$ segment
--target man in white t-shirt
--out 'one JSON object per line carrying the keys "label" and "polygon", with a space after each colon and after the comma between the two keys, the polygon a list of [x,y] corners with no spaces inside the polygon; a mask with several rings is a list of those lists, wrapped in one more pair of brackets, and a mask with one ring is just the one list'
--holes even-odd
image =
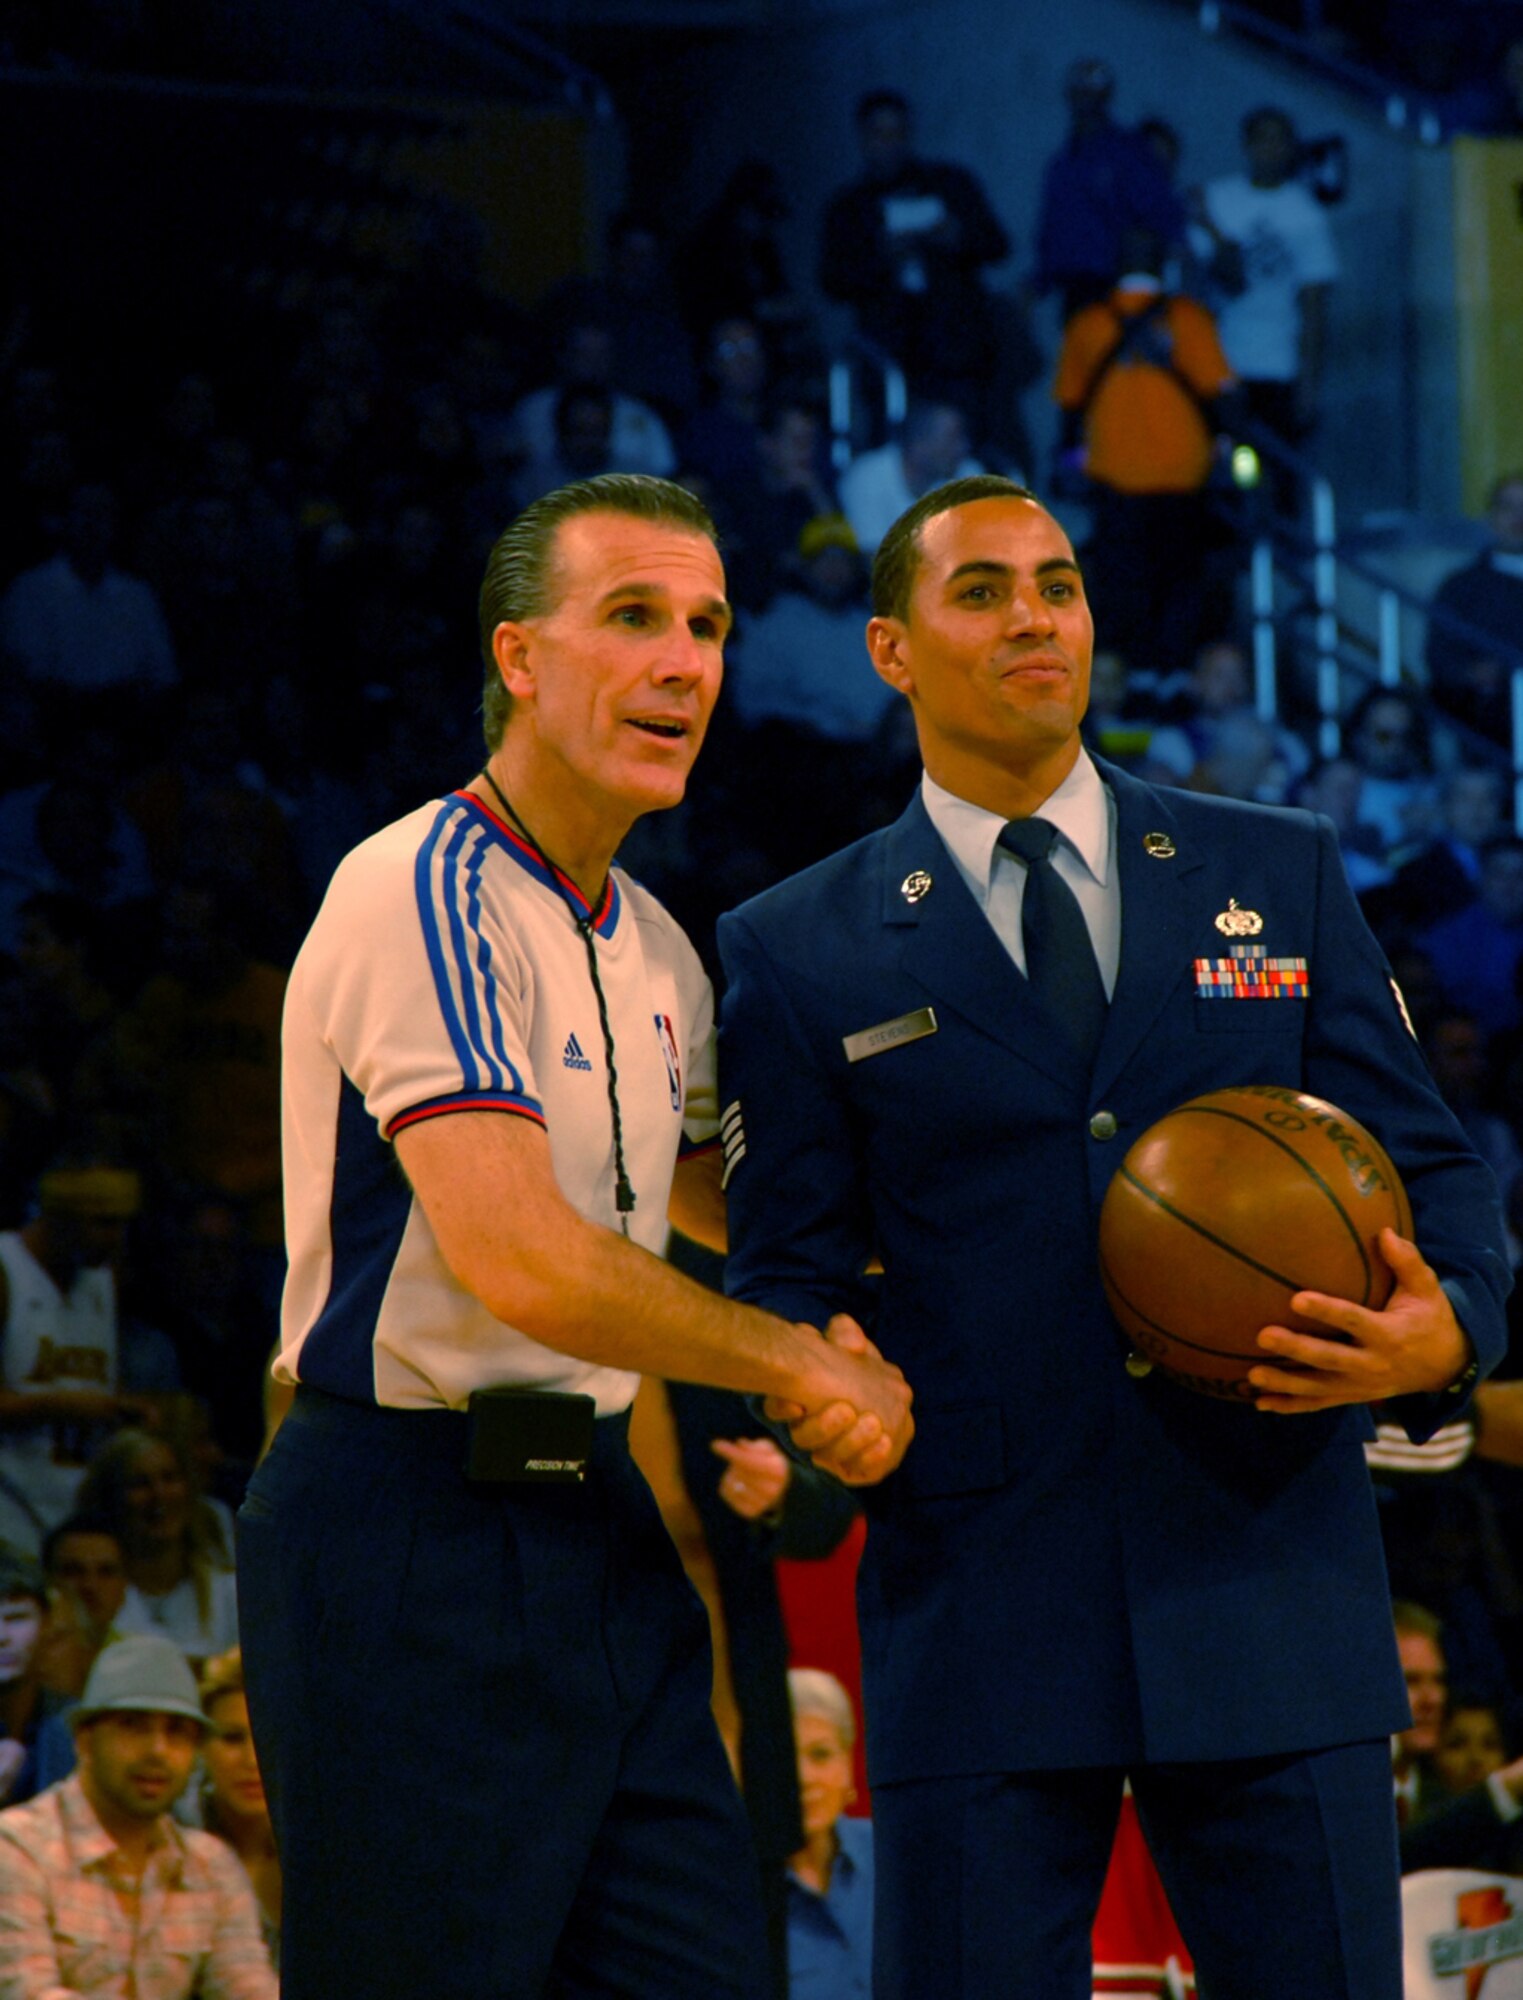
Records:
{"label": "man in white t-shirt", "polygon": [[957,405],[932,399],[912,400],[899,438],[856,458],[838,481],[841,502],[862,553],[870,558],[895,520],[922,494],[951,479],[972,476],[984,468],[972,454],[966,418]]}
{"label": "man in white t-shirt", "polygon": [[113,1265],[121,1252],[126,1225],[140,1202],[137,1174],[97,1160],[60,1153],[40,1178],[37,1213],[17,1231],[0,1232],[0,1540],[36,1555],[46,1534],[70,1513],[89,1457],[113,1428],[144,1410],[140,1400],[119,1395],[117,1302]]}
{"label": "man in white t-shirt", "polygon": [[1222,347],[1241,386],[1248,412],[1292,443],[1306,434],[1314,418],[1324,349],[1327,299],[1340,267],[1326,212],[1296,172],[1301,150],[1292,121],[1284,111],[1268,106],[1249,111],[1240,126],[1248,171],[1212,180],[1204,190],[1205,209],[1217,242],[1198,229],[1196,248],[1208,258],[1223,238],[1240,249],[1243,289],[1221,301],[1217,316]]}
{"label": "man in white t-shirt", "polygon": [[559,456],[556,433],[556,414],[559,397],[567,387],[604,391],[610,399],[609,464],[617,471],[665,476],[675,470],[676,454],[666,426],[652,406],[624,391],[614,382],[615,340],[610,328],[590,321],[568,327],[558,359],[557,381],[530,391],[515,405],[508,422],[507,444],[522,461],[520,479],[538,494],[548,491]]}
{"label": "man in white t-shirt", "polygon": [[112,560],[117,537],[117,507],[114,495],[105,486],[83,485],[71,495],[59,552],[50,560],[18,575],[0,599],[0,652],[12,667],[43,688],[72,695],[161,694],[178,679],[169,630],[157,595],[145,580],[120,570]]}
{"label": "man in white t-shirt", "polygon": [[[284,1140],[290,1269],[276,1373],[296,1394],[239,1518],[240,1603],[251,1712],[284,1864],[283,1989],[286,1999],[449,2000],[615,1991],[652,2000],[760,2000],[768,1959],[753,1851],[711,1714],[707,1622],[627,1448],[628,1409],[641,1373],[770,1393],[790,1409],[795,1445],[853,1484],[898,1461],[911,1435],[908,1389],[849,1320],[831,1321],[830,1336],[719,1299],[660,1261],[670,1215],[690,1236],[723,1242],[718,1138],[734,1159],[745,1142],[716,1106],[709,986],[690,944],[655,899],[611,863],[634,818],[680,801],[718,692],[730,613],[709,517],[691,495],[662,481],[612,475],[560,489],[527,509],[493,547],[481,597],[487,767],[467,785],[381,830],[343,861],[292,973],[285,1018]],[[374,1833],[385,1824],[389,1894],[377,1894]]]}

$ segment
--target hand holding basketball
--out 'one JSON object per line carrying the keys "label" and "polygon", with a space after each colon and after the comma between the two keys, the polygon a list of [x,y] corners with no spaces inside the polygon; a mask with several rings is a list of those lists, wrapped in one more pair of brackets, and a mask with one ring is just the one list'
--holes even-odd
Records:
{"label": "hand holding basketball", "polygon": [[1395,1279],[1395,1287],[1379,1311],[1310,1291],[1297,1293],[1292,1303],[1298,1316],[1325,1325],[1340,1337],[1332,1340],[1278,1326],[1265,1327],[1258,1342],[1268,1355],[1296,1364],[1294,1369],[1275,1367],[1272,1360],[1255,1366],[1247,1375],[1260,1411],[1294,1414],[1445,1388],[1462,1372],[1471,1357],[1470,1345],[1435,1274],[1415,1245],[1387,1226],[1380,1234],[1380,1250]]}

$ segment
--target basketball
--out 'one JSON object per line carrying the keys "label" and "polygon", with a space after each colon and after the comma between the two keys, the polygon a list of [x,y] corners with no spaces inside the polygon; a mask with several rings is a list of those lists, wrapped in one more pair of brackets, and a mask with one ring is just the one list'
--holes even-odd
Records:
{"label": "basketball", "polygon": [[1102,1204],[1099,1235],[1100,1271],[1110,1308],[1136,1350],[1180,1385],[1206,1395],[1252,1401],[1248,1369],[1270,1358],[1257,1344],[1258,1331],[1270,1324],[1337,1337],[1290,1311],[1290,1298],[1306,1288],[1379,1309],[1394,1282],[1377,1246],[1380,1229],[1388,1225],[1410,1240],[1413,1222],[1406,1192],[1388,1155],[1364,1126],[1328,1102],[1285,1087],[1243,1086],[1203,1095],[1180,1106],[1148,1129],[1126,1154]]}

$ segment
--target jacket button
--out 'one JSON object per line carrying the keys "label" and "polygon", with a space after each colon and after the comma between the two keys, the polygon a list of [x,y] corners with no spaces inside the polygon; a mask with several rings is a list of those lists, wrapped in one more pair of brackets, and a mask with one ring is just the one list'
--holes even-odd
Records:
{"label": "jacket button", "polygon": [[1097,1140],[1109,1140],[1116,1136],[1118,1129],[1118,1121],[1114,1113],[1108,1110],[1100,1110],[1090,1118],[1088,1126],[1090,1135]]}

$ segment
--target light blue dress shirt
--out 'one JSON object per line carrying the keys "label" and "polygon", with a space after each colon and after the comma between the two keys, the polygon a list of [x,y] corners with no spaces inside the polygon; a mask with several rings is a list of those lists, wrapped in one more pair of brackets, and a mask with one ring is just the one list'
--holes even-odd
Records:
{"label": "light blue dress shirt", "polygon": [[842,1817],[835,1823],[839,1849],[827,1889],[821,1896],[790,1871],[787,1880],[787,1939],[790,2000],[870,2000],[873,1888],[874,1876],[871,1820]]}
{"label": "light blue dress shirt", "polygon": [[[1088,753],[1082,750],[1073,769],[1033,815],[1055,824],[1060,835],[1051,864],[1074,894],[1084,916],[1108,998],[1113,996],[1119,962],[1121,931],[1120,887],[1115,861],[1115,805]],[[1026,969],[1021,910],[1027,869],[1024,863],[996,843],[1007,819],[948,792],[925,773],[921,784],[925,808],[969,889],[1007,951],[1024,975]]]}

